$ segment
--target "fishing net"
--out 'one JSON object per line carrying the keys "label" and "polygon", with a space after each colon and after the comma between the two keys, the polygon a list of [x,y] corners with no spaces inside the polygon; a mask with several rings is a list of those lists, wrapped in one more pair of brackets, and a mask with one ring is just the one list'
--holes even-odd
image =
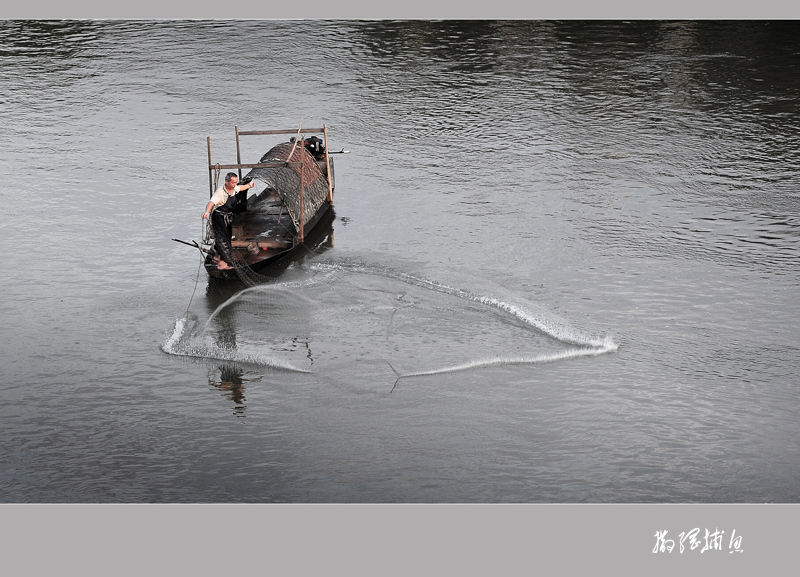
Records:
{"label": "fishing net", "polygon": [[212,295],[203,304],[206,309],[196,308],[197,316],[188,315],[178,323],[164,350],[173,354],[211,359],[215,369],[213,386],[225,394],[239,394],[244,379],[258,379],[257,365],[278,375],[281,382],[321,382],[355,391],[387,394],[426,377],[436,377],[436,382],[448,375],[471,373],[480,380],[473,370],[494,367],[504,370],[608,353],[618,348],[610,337],[580,332],[532,302],[516,296],[508,298],[486,295],[378,266],[327,261],[307,263],[268,283]]}

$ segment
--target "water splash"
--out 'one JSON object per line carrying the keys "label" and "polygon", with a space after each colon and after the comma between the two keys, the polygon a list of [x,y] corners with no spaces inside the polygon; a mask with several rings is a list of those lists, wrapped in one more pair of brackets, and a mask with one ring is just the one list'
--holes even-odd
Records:
{"label": "water splash", "polygon": [[164,352],[171,355],[210,359],[260,365],[273,368],[302,373],[310,373],[311,371],[297,367],[287,362],[275,358],[271,356],[254,352],[246,352],[233,347],[204,342],[187,330],[192,317],[186,316],[176,320],[173,330],[167,337],[161,347]]}
{"label": "water splash", "polygon": [[435,291],[444,294],[492,307],[513,316],[524,323],[563,343],[596,349],[598,354],[616,351],[618,347],[611,336],[607,335],[600,337],[584,334],[576,329],[556,320],[537,315],[516,304],[508,303],[493,297],[475,294],[469,291],[449,286],[440,282],[377,266],[360,264],[330,263],[318,263],[310,266],[315,270],[347,271],[377,275],[395,279],[405,283]]}
{"label": "water splash", "polygon": [[604,354],[616,350],[616,345],[612,348],[572,349],[563,352],[546,354],[528,357],[497,357],[489,359],[477,360],[457,365],[426,371],[415,372],[397,375],[400,378],[404,378],[442,374],[495,366],[508,365],[535,364],[540,364],[573,358],[588,356],[595,356]]}
{"label": "water splash", "polygon": [[[339,305],[342,310],[319,308],[320,302],[302,293],[302,289],[323,285],[335,287],[337,279],[351,285],[354,273],[395,280],[421,289],[468,301],[480,306],[474,310],[492,309],[514,320],[513,324],[523,330],[532,330],[557,342],[572,346],[567,350],[527,355],[523,352],[506,356],[499,349],[497,356],[460,362],[455,357],[445,366],[400,372],[386,359],[397,379],[447,373],[501,365],[537,364],[587,356],[596,356],[615,351],[619,348],[611,337],[585,334],[552,315],[533,312],[523,305],[449,286],[436,281],[373,265],[342,263],[316,263],[309,266],[311,277],[300,281],[268,283],[247,288],[233,295],[215,309],[199,330],[192,330],[191,326],[197,326],[197,319],[189,316],[176,320],[172,333],[165,339],[162,349],[169,354],[252,363],[296,372],[311,373],[316,371],[299,367],[278,357],[296,353],[280,347],[279,338],[271,343],[262,341],[263,328],[268,327],[270,335],[283,337],[287,328],[296,332],[298,320],[285,307],[289,304],[297,310],[319,310],[325,319],[333,319],[334,326],[318,320],[308,326],[308,333],[322,351],[323,358],[315,360],[325,362],[325,355],[339,363],[334,370],[340,372],[365,371],[366,364],[385,357],[376,349],[370,357],[363,355],[363,345],[356,351],[356,345],[342,344],[342,328],[352,329],[358,314],[372,314],[388,307],[386,302],[374,310],[371,305],[364,308],[357,294],[348,293]],[[210,341],[213,336],[206,334],[215,319],[225,310],[248,296],[256,293],[269,298],[269,304],[262,303],[242,312],[257,316],[258,347],[270,349],[268,354],[257,351],[243,351],[238,346]],[[425,335],[425,330],[411,317],[407,326],[412,332],[405,332],[406,344],[414,343],[413,330]],[[386,332],[392,325],[397,308],[386,317]],[[414,359],[414,350],[403,348],[408,359]],[[375,330],[375,316],[370,316],[367,324]],[[263,314],[275,314],[268,323],[263,321]],[[307,358],[314,363],[306,341]],[[281,326],[282,316],[292,320]],[[341,319],[350,325],[334,325]],[[274,299],[283,300],[279,305]]]}

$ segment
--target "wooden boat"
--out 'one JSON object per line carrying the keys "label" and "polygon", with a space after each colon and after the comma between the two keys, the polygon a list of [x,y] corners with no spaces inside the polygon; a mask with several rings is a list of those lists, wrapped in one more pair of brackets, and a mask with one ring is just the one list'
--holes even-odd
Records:
{"label": "wooden boat", "polygon": [[[212,164],[210,138],[207,139],[210,194],[214,193],[225,171],[238,170],[239,184],[246,184],[254,180],[258,183],[250,191],[259,191],[248,198],[248,189],[237,192],[232,224],[232,252],[234,268],[223,270],[218,269],[219,257],[211,238],[210,226],[202,247],[194,243],[205,255],[204,265],[209,275],[214,278],[245,281],[247,276],[268,266],[302,246],[310,234],[332,207],[335,184],[333,154],[340,154],[348,151],[332,152],[328,150],[327,125],[322,127],[294,130],[240,131],[236,128],[237,164]],[[245,164],[241,162],[240,136],[295,135],[270,149],[257,163]],[[243,178],[242,169],[250,169]]]}

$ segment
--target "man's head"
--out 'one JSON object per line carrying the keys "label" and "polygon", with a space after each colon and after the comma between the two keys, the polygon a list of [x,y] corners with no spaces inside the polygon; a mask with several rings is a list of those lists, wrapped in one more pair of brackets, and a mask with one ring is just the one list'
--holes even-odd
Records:
{"label": "man's head", "polygon": [[238,181],[238,177],[237,177],[236,173],[230,172],[226,174],[225,181],[227,186],[228,184],[231,188],[236,186]]}

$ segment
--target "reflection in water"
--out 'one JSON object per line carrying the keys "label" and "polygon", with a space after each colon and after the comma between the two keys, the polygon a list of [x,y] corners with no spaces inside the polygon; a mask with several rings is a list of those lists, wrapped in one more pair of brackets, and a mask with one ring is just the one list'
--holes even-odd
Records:
{"label": "reflection in water", "polygon": [[[27,59],[26,64],[40,67],[39,71],[53,73],[66,66],[76,66],[76,57],[93,57],[98,54],[87,54],[88,50],[99,40],[105,28],[102,24],[91,21],[51,21],[30,20],[26,21],[7,21],[1,24],[4,33],[0,55]],[[58,65],[54,67],[54,59]]]}
{"label": "reflection in water", "polygon": [[[219,378],[216,377],[216,370],[209,371],[208,379],[209,385],[224,393],[225,398],[235,404],[233,414],[238,417],[245,417],[244,413],[246,408],[245,401],[245,390],[244,383],[261,381],[261,375],[251,375],[234,364],[227,363],[218,366]],[[249,378],[244,378],[246,374]]]}
{"label": "reflection in water", "polygon": [[[300,266],[309,258],[319,255],[333,247],[333,223],[336,217],[335,211],[331,209],[306,238],[305,243],[267,269],[259,272],[256,276],[265,284],[279,280],[290,268]],[[220,391],[224,392],[227,399],[235,403],[234,416],[244,416],[245,407],[244,383],[261,381],[261,374],[245,378],[246,372],[235,364],[227,363],[218,366],[208,378],[209,384]],[[223,351],[234,351],[238,349],[236,317],[233,307],[229,307],[216,314],[213,336],[217,349]],[[213,315],[218,307],[246,288],[241,282],[221,281],[208,277],[206,307],[208,315]],[[295,336],[286,350],[303,349],[310,364],[314,364],[308,336]],[[218,369],[219,377],[215,374]]]}

